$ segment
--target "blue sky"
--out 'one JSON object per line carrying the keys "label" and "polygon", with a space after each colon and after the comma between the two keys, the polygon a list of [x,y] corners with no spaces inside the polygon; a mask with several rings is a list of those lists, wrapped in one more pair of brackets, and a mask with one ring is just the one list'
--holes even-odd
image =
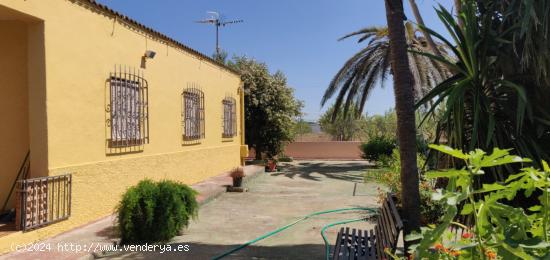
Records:
{"label": "blue sky", "polygon": [[[296,97],[305,102],[304,112],[306,120],[316,120],[326,108],[320,108],[320,100],[328,83],[344,62],[364,46],[356,43],[353,39],[342,41],[336,41],[341,36],[366,26],[385,25],[386,21],[383,0],[195,0],[100,0],[98,1],[203,53],[210,55],[215,51],[215,27],[193,22],[207,17],[206,11],[218,11],[228,19],[244,19],[244,23],[232,25],[221,30],[221,47],[232,55],[245,55],[267,63],[272,71],[281,70],[287,75],[289,84],[294,88]],[[367,114],[380,114],[394,106],[391,81],[387,81],[384,89],[378,88],[374,91],[367,102],[366,109]],[[433,8],[438,3],[450,8],[453,0],[416,0],[427,25],[441,32],[445,30],[439,22]],[[404,1],[408,19],[415,21],[408,5],[408,1]]]}

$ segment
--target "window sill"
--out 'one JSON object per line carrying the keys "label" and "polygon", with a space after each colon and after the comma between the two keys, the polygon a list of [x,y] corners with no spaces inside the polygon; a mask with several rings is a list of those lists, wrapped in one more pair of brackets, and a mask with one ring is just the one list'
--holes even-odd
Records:
{"label": "window sill", "polygon": [[126,154],[139,153],[144,151],[144,147],[149,141],[145,139],[138,139],[121,141],[119,140],[115,141],[110,139],[108,139],[106,143],[106,151],[105,151],[107,156],[122,155]]}
{"label": "window sill", "polygon": [[234,141],[235,137],[237,137],[236,133],[235,135],[223,134],[222,132],[222,142],[230,142]]}
{"label": "window sill", "polygon": [[202,139],[189,140],[183,139],[182,142],[182,146],[192,146],[201,144]]}

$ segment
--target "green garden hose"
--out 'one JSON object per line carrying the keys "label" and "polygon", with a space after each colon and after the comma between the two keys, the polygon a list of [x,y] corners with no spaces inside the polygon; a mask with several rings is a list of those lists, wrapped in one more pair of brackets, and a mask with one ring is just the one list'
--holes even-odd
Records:
{"label": "green garden hose", "polygon": [[329,260],[330,250],[330,244],[326,237],[324,233],[326,229],[327,229],[333,226],[338,225],[355,222],[361,221],[365,221],[367,219],[365,218],[360,218],[358,219],[354,219],[341,221],[328,224],[323,227],[320,232],[325,244],[325,259],[328,260]]}
{"label": "green garden hose", "polygon": [[[376,212],[376,209],[364,207],[355,207],[353,208],[346,208],[330,210],[315,212],[307,215],[293,222],[275,230],[265,234],[259,237],[249,241],[241,245],[212,258],[214,260],[221,259],[231,254],[247,247],[248,246],[266,238],[276,234],[295,225],[296,224],[303,221],[315,216],[332,213],[344,211],[360,210],[364,210],[372,212]],[[343,221],[343,223],[333,223],[328,225],[330,226],[325,226],[321,232],[321,236],[322,235],[325,242],[325,247],[330,248],[327,240],[323,232],[327,228],[331,226],[357,221],[360,220],[354,220],[352,221],[348,220],[348,222]],[[365,218],[360,219],[364,220]]]}

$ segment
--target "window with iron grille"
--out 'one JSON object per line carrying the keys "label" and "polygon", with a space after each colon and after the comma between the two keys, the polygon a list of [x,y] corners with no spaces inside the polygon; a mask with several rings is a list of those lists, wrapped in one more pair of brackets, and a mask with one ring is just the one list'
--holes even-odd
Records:
{"label": "window with iron grille", "polygon": [[205,134],[204,113],[204,95],[200,88],[192,83],[188,88],[183,91],[182,96],[182,110],[183,140],[186,141],[198,140],[204,138]]}
{"label": "window with iron grille", "polygon": [[109,81],[110,95],[109,100],[110,102],[109,107],[110,117],[109,121],[110,129],[109,147],[120,147],[126,147],[139,146],[148,143],[148,100],[147,83],[140,71],[138,71],[119,66],[110,76]]}
{"label": "window with iron grille", "polygon": [[230,97],[226,97],[222,102],[223,109],[223,113],[222,124],[223,130],[222,137],[226,138],[230,138],[236,136],[237,132],[236,123],[236,102],[234,98]]}

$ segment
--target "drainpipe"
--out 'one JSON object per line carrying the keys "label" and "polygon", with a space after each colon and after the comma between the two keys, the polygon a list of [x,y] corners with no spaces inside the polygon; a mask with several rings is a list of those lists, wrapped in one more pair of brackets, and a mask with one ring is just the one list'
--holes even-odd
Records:
{"label": "drainpipe", "polygon": [[245,159],[248,155],[248,147],[245,143],[245,118],[244,91],[244,82],[241,81],[240,86],[238,89],[238,93],[240,98],[240,140],[241,138],[240,147],[240,152],[241,166],[245,166]]}

